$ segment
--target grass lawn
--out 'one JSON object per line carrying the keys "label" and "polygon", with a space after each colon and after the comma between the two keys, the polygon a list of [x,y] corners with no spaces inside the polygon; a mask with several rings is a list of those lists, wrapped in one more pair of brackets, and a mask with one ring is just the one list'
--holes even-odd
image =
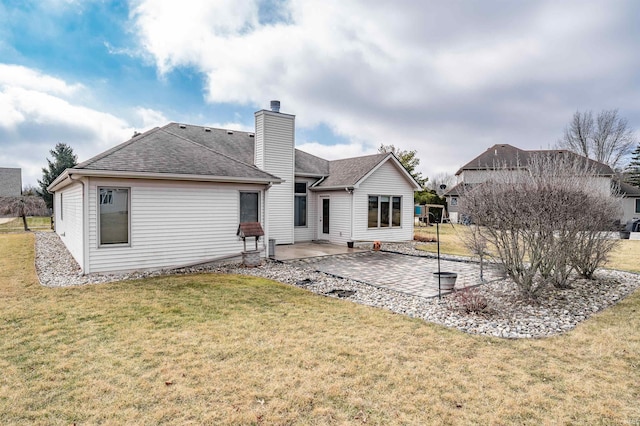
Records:
{"label": "grass lawn", "polygon": [[[31,231],[42,231],[51,230],[51,226],[50,217],[27,217],[27,224]],[[19,218],[14,218],[10,221],[5,223],[0,223],[0,233],[19,232],[24,232],[24,227],[23,222],[21,217],[17,217]]]}
{"label": "grass lawn", "polygon": [[34,238],[31,233],[0,234],[0,424],[344,424],[637,424],[640,420],[640,297],[639,291],[613,308],[598,314],[566,335],[542,340],[507,340],[469,335],[385,311],[325,297],[264,279],[214,274],[166,277],[65,289],[41,288],[34,271]]}
{"label": "grass lawn", "polygon": [[[620,240],[618,245],[610,255],[610,258],[606,265],[608,268],[640,273],[640,240]],[[440,235],[440,247],[441,253],[465,256],[472,256],[471,252],[466,248],[463,242],[464,235],[469,232],[469,227],[461,225],[442,224],[439,229]],[[436,226],[428,227],[415,227],[415,234],[436,238]],[[418,245],[418,249],[433,253],[437,253],[437,247],[436,243],[426,243],[422,245]]]}

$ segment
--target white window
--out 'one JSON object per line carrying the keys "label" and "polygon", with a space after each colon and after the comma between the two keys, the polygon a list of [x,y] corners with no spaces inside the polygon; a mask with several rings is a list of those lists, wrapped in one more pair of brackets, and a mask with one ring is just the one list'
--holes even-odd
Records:
{"label": "white window", "polygon": [[253,222],[259,222],[259,192],[240,192],[240,223]]}
{"label": "white window", "polygon": [[458,198],[456,197],[451,197],[450,204],[452,206],[457,206],[458,204]]}
{"label": "white window", "polygon": [[99,214],[99,218],[98,222],[99,230],[99,242],[100,246],[129,244],[130,224],[130,205],[129,188],[98,188]]}
{"label": "white window", "polygon": [[376,228],[399,227],[401,226],[401,196],[381,195],[369,195],[368,200],[368,228]]}
{"label": "white window", "polygon": [[299,227],[307,227],[307,182],[296,182],[295,185],[294,208],[294,226]]}
{"label": "white window", "polygon": [[640,213],[640,199],[636,199],[635,202],[635,213]]}

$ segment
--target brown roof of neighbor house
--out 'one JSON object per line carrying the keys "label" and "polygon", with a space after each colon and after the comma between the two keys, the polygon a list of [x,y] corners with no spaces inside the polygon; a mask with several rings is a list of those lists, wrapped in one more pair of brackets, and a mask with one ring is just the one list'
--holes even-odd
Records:
{"label": "brown roof of neighbor house", "polygon": [[456,173],[457,176],[465,170],[482,170],[505,166],[508,168],[513,168],[525,166],[532,155],[555,155],[570,156],[577,159],[580,158],[586,160],[595,171],[600,175],[609,176],[613,176],[614,172],[607,164],[592,160],[567,150],[523,150],[508,144],[498,144],[493,146],[460,168]]}

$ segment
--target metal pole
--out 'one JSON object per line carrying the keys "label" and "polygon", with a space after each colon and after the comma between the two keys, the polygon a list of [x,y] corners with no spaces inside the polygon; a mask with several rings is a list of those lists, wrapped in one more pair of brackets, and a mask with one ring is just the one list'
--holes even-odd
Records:
{"label": "metal pole", "polygon": [[438,272],[438,295],[439,301],[441,298],[441,279],[440,258],[440,246],[439,229],[439,225],[437,221],[436,220],[437,236],[437,252]]}

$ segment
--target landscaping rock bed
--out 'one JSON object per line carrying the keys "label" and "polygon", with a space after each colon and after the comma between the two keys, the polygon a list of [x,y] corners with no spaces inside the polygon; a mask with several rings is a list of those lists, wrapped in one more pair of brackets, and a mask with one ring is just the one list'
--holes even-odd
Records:
{"label": "landscaping rock bed", "polygon": [[[81,275],[80,269],[55,233],[36,233],[36,270],[42,286],[57,287],[101,283],[144,278],[169,274],[186,274],[208,272],[241,274],[264,277],[295,286],[329,297],[340,297],[357,303],[386,309],[396,313],[418,318],[470,333],[507,338],[535,338],[556,335],[571,329],[595,313],[615,304],[640,287],[640,275],[610,270],[598,270],[596,280],[575,279],[571,284],[573,288],[564,290],[549,288],[534,301],[522,300],[515,285],[508,280],[497,281],[477,287],[478,295],[487,299],[487,312],[477,313],[466,313],[455,296],[427,299],[332,276],[312,270],[268,260],[259,268],[244,268],[237,264],[209,265],[168,271],[138,272],[126,274],[94,274],[87,276]],[[431,255],[415,249],[415,243],[384,245],[383,249],[411,255]]]}

